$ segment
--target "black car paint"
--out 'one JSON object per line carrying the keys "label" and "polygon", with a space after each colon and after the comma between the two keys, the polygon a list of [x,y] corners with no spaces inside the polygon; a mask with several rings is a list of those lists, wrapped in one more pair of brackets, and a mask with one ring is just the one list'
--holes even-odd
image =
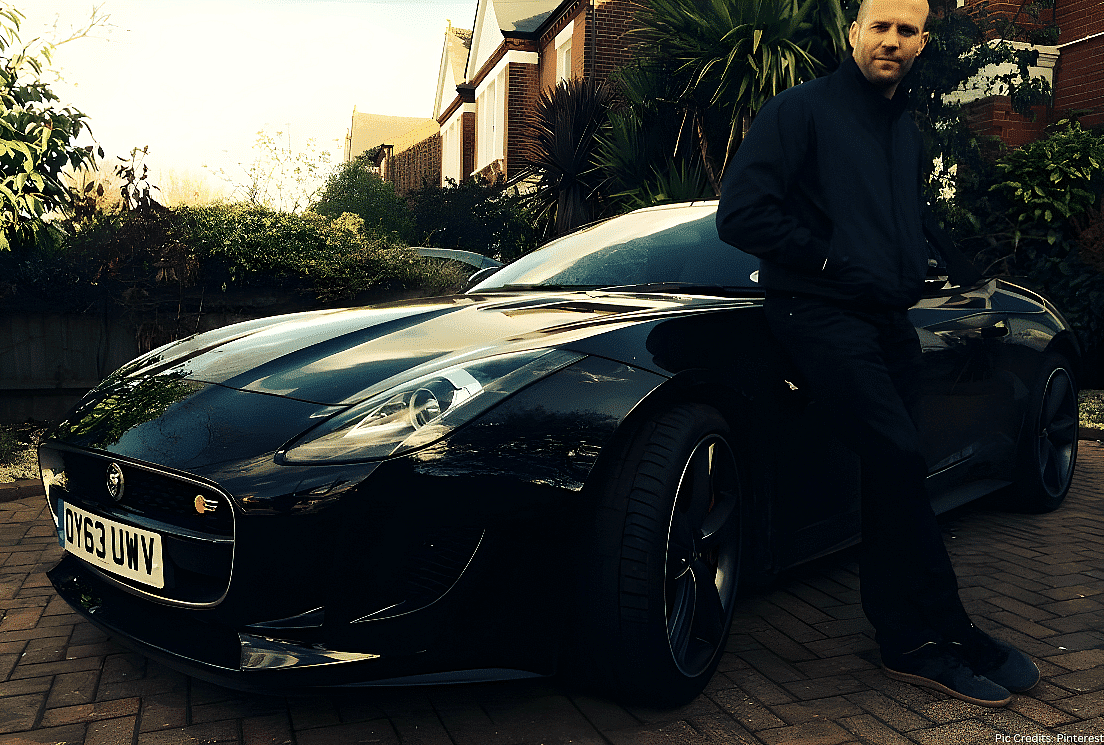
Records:
{"label": "black car paint", "polygon": [[[244,688],[382,681],[468,670],[459,679],[554,673],[565,604],[571,601],[579,525],[590,517],[592,474],[611,466],[620,439],[649,414],[678,399],[708,402],[733,423],[741,462],[755,478],[745,538],[743,574],[760,577],[856,541],[858,526],[858,462],[839,443],[764,329],[760,294],[751,288],[734,297],[674,292],[494,292],[403,303],[370,310],[327,311],[224,330],[125,368],[78,406],[45,446],[140,468],[147,462],[226,496],[234,511],[233,575],[224,599],[173,608],[67,556],[50,575],[64,598],[127,644],[202,677]],[[1036,382],[1041,351],[1054,347],[1076,359],[1076,346],[1058,317],[1037,296],[1000,279],[975,288],[934,293],[910,313],[922,339],[929,406],[922,412],[933,487],[948,505],[1002,484],[1014,455],[1024,397]],[[278,454],[312,419],[322,421],[392,375],[433,357],[491,343],[504,350],[554,346],[588,356],[522,390],[437,443],[381,462],[334,465],[282,465]],[[379,655],[356,663],[242,671],[242,635]],[[159,522],[83,496],[99,512],[156,530]],[[150,390],[126,403],[141,385]]]}

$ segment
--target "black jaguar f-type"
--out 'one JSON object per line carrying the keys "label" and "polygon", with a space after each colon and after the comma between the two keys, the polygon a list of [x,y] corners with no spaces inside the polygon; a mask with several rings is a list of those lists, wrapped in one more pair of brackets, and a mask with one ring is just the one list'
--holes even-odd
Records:
{"label": "black jaguar f-type", "polygon": [[[301,313],[233,325],[167,345],[126,364],[85,397],[40,446],[40,465],[64,558],[49,574],[62,598],[119,641],[200,678],[252,690],[469,681],[577,672],[615,695],[674,704],[700,693],[719,661],[741,585],[859,540],[858,464],[765,330],[756,260],[719,241],[713,202],[645,209],[590,226],[499,269],[465,294],[369,307]],[[1078,344],[1058,311],[1041,295],[1006,278],[958,288],[933,275],[927,295],[909,312],[922,342],[925,394],[915,414],[923,433],[931,497],[940,511],[987,494],[1018,508],[1039,511],[1057,508],[1070,486],[1076,453]]]}

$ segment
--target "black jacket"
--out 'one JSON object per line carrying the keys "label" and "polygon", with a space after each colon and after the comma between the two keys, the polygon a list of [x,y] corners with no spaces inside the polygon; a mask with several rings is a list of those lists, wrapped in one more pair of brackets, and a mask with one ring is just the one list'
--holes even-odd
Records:
{"label": "black jacket", "polygon": [[759,282],[766,290],[813,295],[846,302],[903,309],[919,300],[931,258],[957,264],[962,255],[944,257],[927,242],[922,214],[921,167],[922,139],[907,109],[907,95],[901,87],[891,101],[870,85],[851,57],[834,73],[781,92],[762,108],[724,174],[717,224],[721,239],[761,259]]}

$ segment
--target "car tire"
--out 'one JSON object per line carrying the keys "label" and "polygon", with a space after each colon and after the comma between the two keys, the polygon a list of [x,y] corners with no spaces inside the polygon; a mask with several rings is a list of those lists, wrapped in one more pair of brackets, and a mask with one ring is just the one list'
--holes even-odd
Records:
{"label": "car tire", "polygon": [[630,440],[619,463],[599,485],[600,500],[592,540],[589,598],[584,601],[583,653],[589,656],[591,680],[619,700],[662,706],[677,706],[699,695],[715,671],[727,642],[738,584],[742,524],[741,475],[728,424],[715,409],[699,404],[680,404],[644,423]]}
{"label": "car tire", "polygon": [[1062,503],[1070,487],[1075,466],[1078,441],[1078,389],[1070,362],[1060,355],[1051,354],[1046,357],[1033,390],[1020,437],[1011,503],[1012,508],[1025,512],[1040,513],[1052,511]]}

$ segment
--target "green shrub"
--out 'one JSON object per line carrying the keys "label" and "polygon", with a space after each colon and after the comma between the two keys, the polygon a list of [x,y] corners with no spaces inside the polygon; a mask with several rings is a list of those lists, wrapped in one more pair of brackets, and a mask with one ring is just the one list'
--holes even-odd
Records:
{"label": "green shrub", "polygon": [[344,213],[353,213],[363,219],[363,233],[395,242],[410,242],[414,227],[414,221],[409,208],[404,200],[396,194],[393,184],[384,180],[375,172],[373,159],[368,152],[340,166],[329,177],[311,208],[314,213],[331,218],[338,218]]}
{"label": "green shrub", "polygon": [[526,208],[524,198],[500,180],[492,182],[476,177],[457,183],[449,178],[446,186],[427,185],[409,195],[415,222],[413,243],[417,245],[466,250],[508,262],[536,248],[537,240],[532,217]]}
{"label": "green shrub", "polygon": [[[1096,361],[1104,351],[1104,274],[1084,260],[1094,258],[1087,252],[1083,258],[1078,239],[1078,225],[1093,215],[1091,208],[1104,194],[1104,137],[1081,129],[1078,124],[1062,121],[1046,137],[1000,156],[993,165],[995,175],[989,185],[980,184],[978,190],[960,194],[958,207],[969,220],[962,245],[975,253],[975,262],[990,273],[1025,277],[1050,297],[1072,325],[1088,358]],[[1091,381],[1100,376],[1102,371],[1090,370]]]}
{"label": "green shrub", "polygon": [[1095,204],[1104,174],[1104,138],[1082,129],[1077,123],[1064,120],[1055,125],[1059,128],[1049,136],[1027,144],[1006,154],[995,165],[1005,179],[992,185],[989,190],[1000,191],[1008,202],[1016,225],[1064,227],[1064,222],[1082,215]]}

